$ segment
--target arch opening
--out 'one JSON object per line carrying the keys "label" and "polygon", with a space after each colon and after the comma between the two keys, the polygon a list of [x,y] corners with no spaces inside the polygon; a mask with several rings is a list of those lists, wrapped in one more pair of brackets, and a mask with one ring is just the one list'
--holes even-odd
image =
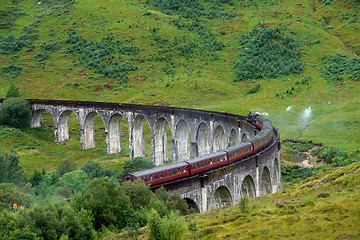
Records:
{"label": "arch opening", "polygon": [[[132,144],[133,148],[133,157],[145,157],[147,153],[151,152],[151,138],[150,127],[148,122],[144,116],[140,115],[134,119],[133,124],[132,134],[133,134]],[[147,124],[144,123],[146,122]]]}
{"label": "arch opening", "polygon": [[211,202],[211,208],[218,207],[229,206],[233,205],[233,202],[231,194],[228,188],[224,186],[220,186],[215,192]]}
{"label": "arch opening", "polygon": [[219,125],[215,130],[214,137],[213,147],[213,151],[216,152],[220,150],[225,149],[226,145],[226,139],[223,127]]}
{"label": "arch opening", "polygon": [[99,139],[98,140],[98,145],[102,145],[100,146],[105,149],[105,127],[104,122],[100,115],[96,112],[91,112],[86,116],[83,129],[83,135],[81,139],[82,149],[88,149],[95,148],[96,144],[95,139]]}
{"label": "arch opening", "polygon": [[190,209],[190,212],[200,213],[199,207],[197,205],[195,201],[189,198],[184,198],[184,200],[185,200],[187,204],[189,209]]}
{"label": "arch opening", "polygon": [[261,195],[266,195],[271,193],[271,180],[269,168],[266,165],[263,169],[261,178],[261,182],[260,187]]}
{"label": "arch opening", "polygon": [[202,156],[210,153],[211,152],[211,148],[210,133],[208,126],[204,123],[201,123],[198,128],[197,135],[197,156]]}
{"label": "arch opening", "polygon": [[173,161],[177,162],[189,159],[190,157],[190,145],[191,139],[190,130],[187,123],[183,120],[180,120],[176,126],[174,146],[173,157]]}
{"label": "arch opening", "polygon": [[248,138],[246,134],[244,133],[243,132],[242,138],[242,142],[244,142],[248,140]]}
{"label": "arch opening", "polygon": [[232,129],[229,136],[229,147],[234,146],[238,143],[238,136],[235,130],[236,129]]}
{"label": "arch opening", "polygon": [[169,162],[172,162],[171,145],[172,137],[170,126],[168,122],[165,118],[158,118],[155,124],[154,135],[154,140],[155,144],[154,149],[154,164],[158,166]]}
{"label": "arch opening", "polygon": [[248,196],[250,198],[254,198],[256,197],[256,193],[255,186],[253,179],[250,175],[249,175],[245,177],[242,184],[241,191],[242,196]]}

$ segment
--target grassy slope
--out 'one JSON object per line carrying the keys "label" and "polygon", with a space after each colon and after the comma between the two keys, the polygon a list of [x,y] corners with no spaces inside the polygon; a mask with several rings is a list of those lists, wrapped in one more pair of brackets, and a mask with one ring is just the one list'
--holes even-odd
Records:
{"label": "grassy slope", "polygon": [[[34,43],[35,49],[31,52],[22,51],[17,55],[1,55],[0,67],[12,62],[23,67],[22,73],[16,79],[0,76],[0,96],[4,97],[11,81],[15,82],[25,98],[40,98],[139,103],[146,104],[159,103],[174,106],[224,111],[240,114],[245,114],[250,110],[268,113],[275,126],[279,128],[283,139],[311,140],[338,147],[347,151],[359,149],[360,120],[359,95],[359,82],[347,81],[341,85],[327,83],[318,70],[321,65],[321,56],[338,52],[354,57],[359,51],[359,22],[346,24],[338,19],[342,12],[354,13],[358,10],[345,2],[334,2],[329,6],[317,1],[304,0],[297,3],[290,1],[271,1],[279,4],[259,4],[258,9],[253,5],[241,8],[237,2],[234,6],[224,5],[226,11],[237,13],[237,17],[232,19],[203,19],[203,23],[225,44],[225,48],[218,52],[218,60],[211,60],[207,57],[196,55],[187,60],[168,45],[163,46],[153,41],[149,27],[159,27],[159,36],[171,40],[175,37],[187,36],[194,39],[198,37],[197,33],[179,29],[170,21],[177,16],[166,15],[144,1],[86,0],[78,0],[68,14],[60,15],[47,15],[43,5],[36,5],[33,0],[18,1],[20,6],[27,12],[26,16],[18,17],[12,29],[0,30],[0,36],[11,34],[18,36],[22,33],[22,28],[34,20],[36,15],[41,20],[38,25],[39,37]],[[238,54],[237,38],[259,23],[261,27],[285,26],[290,31],[296,32],[295,39],[300,42],[303,54],[301,59],[305,64],[304,74],[260,81],[263,89],[255,94],[247,95],[246,91],[255,83],[249,82],[233,83],[234,76],[232,65]],[[43,166],[53,169],[61,159],[72,158],[80,164],[90,158],[100,161],[105,165],[119,169],[119,163],[125,159],[128,151],[126,139],[122,144],[124,153],[106,156],[101,119],[97,119],[97,148],[79,152],[79,127],[74,115],[70,120],[70,128],[75,133],[65,144],[55,144],[51,135],[51,120],[49,129],[44,131],[42,138],[37,138],[37,131],[15,132],[8,131],[0,136],[0,147],[9,150],[13,149],[21,156],[23,166],[29,170]],[[64,42],[68,36],[68,29],[72,29],[89,40],[99,41],[109,32],[114,33],[115,39],[128,40],[133,45],[141,48],[138,57],[149,59],[145,62],[133,61],[140,68],[129,75],[129,87],[122,90],[111,90],[115,85],[115,80],[102,77],[90,70],[83,67],[75,67],[72,62],[76,59],[74,55],[63,53],[67,46]],[[44,40],[48,43],[58,41],[63,48],[51,54],[43,69],[33,59],[36,54],[40,52],[39,46]],[[162,69],[169,63],[152,60],[150,56],[163,51],[168,47],[173,57],[175,75],[167,75]],[[307,128],[301,118],[302,111],[310,106],[313,113]],[[305,76],[311,76],[312,80],[309,86],[299,86],[294,83]],[[282,94],[294,85],[295,93],[282,99],[275,97],[276,92]],[[11,0],[3,0],[1,9],[13,5]],[[64,83],[80,83],[79,87],[66,87]],[[123,60],[128,60],[133,56],[124,56]],[[320,40],[321,44],[312,44],[316,40]],[[288,106],[292,106],[291,111],[286,111]],[[89,76],[99,76],[98,80]],[[325,25],[324,20],[332,27]],[[151,11],[151,15],[143,14]]]}
{"label": "grassy slope", "polygon": [[[255,199],[250,201],[246,212],[242,212],[238,206],[218,209],[214,209],[209,212],[191,217],[189,222],[196,223],[197,231],[189,231],[188,235],[189,239],[359,239],[360,233],[358,225],[360,203],[359,199],[360,169],[360,164],[356,163],[346,167],[320,172],[305,181],[277,193]],[[327,197],[319,197],[324,195],[329,194]]]}

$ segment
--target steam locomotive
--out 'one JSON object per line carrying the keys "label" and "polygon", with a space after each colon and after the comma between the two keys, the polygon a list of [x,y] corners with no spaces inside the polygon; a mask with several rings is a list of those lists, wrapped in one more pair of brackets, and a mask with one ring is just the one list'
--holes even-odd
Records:
{"label": "steam locomotive", "polygon": [[210,154],[185,161],[175,163],[151,169],[129,174],[125,174],[123,177],[123,181],[133,181],[139,178],[141,178],[146,185],[150,184],[153,186],[161,184],[169,181],[173,181],[182,178],[204,173],[211,170],[242,160],[261,151],[276,141],[276,132],[273,127],[271,122],[263,116],[256,113],[250,112],[247,117],[247,121],[255,127],[259,132],[257,135],[246,141],[221,151]]}

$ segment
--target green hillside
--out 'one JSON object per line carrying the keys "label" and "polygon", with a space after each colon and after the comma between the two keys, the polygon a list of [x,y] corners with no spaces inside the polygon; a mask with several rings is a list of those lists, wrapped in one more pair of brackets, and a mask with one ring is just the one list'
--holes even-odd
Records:
{"label": "green hillside", "polygon": [[[296,2],[276,0],[258,1],[213,0],[186,1],[148,0],[144,1],[88,0],[41,1],[27,0],[3,0],[1,6],[0,41],[0,97],[4,97],[12,81],[16,84],[25,98],[60,99],[155,104],[223,111],[245,115],[250,110],[264,112],[279,130],[283,139],[310,141],[336,147],[349,152],[359,150],[360,116],[359,82],[360,78],[360,39],[359,2],[355,0],[341,1],[327,1],[305,0]],[[78,131],[79,127],[73,114],[70,119],[70,128],[74,135],[64,144],[53,144],[51,120],[45,116],[48,127],[37,130],[20,131],[1,127],[0,147],[8,151],[15,150],[21,157],[23,166],[30,170],[40,163],[47,168],[53,168],[62,158],[70,158],[81,163],[91,157],[109,166],[117,166],[119,160],[126,158],[126,146],[122,155],[106,156],[104,152],[103,130],[101,119],[97,119],[97,146],[94,150],[79,151]]]}

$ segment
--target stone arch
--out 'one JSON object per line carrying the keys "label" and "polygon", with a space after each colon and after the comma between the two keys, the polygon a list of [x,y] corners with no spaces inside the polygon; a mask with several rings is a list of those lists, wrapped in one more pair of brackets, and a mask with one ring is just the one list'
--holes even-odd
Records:
{"label": "stone arch", "polygon": [[[278,188],[280,184],[280,171],[279,162],[277,158],[274,159],[273,174],[273,188]],[[273,192],[276,192],[277,190],[278,189],[273,189]]]}
{"label": "stone arch", "polygon": [[144,126],[147,121],[145,117],[141,115],[138,115],[133,121],[132,130],[133,140],[132,138],[133,152],[133,157],[145,157],[145,147],[144,130]]}
{"label": "stone arch", "polygon": [[196,213],[200,213],[200,210],[195,201],[189,198],[184,198],[184,200],[185,200],[187,204],[189,209],[193,209]]}
{"label": "stone arch", "polygon": [[215,192],[213,196],[211,204],[211,208],[215,207],[230,206],[234,203],[233,202],[231,194],[228,188],[224,186],[220,186]]}
{"label": "stone arch", "polygon": [[261,195],[267,195],[271,193],[271,180],[269,168],[266,165],[263,169],[260,182],[261,180],[260,187]]}
{"label": "stone arch", "polygon": [[175,146],[175,150],[173,153],[173,159],[178,162],[181,161],[186,160],[190,158],[190,149],[189,151],[190,145],[190,130],[188,125],[183,119],[179,120],[176,126],[175,133],[175,143],[174,141]]}
{"label": "stone arch", "polygon": [[216,152],[220,150],[225,149],[226,145],[226,139],[224,130],[222,126],[220,125],[216,127],[214,134],[213,151]]}
{"label": "stone arch", "polygon": [[111,116],[109,123],[108,138],[109,138],[108,147],[108,152],[109,154],[113,153],[117,153],[121,152],[121,143],[120,128],[120,124],[121,120],[123,117],[121,114],[117,113]]}
{"label": "stone arch", "polygon": [[154,164],[158,166],[163,164],[167,162],[168,160],[168,143],[167,128],[169,127],[169,123],[168,122],[165,118],[161,117],[156,120],[155,124],[154,135],[154,145],[155,143],[154,150]]}
{"label": "stone arch", "polygon": [[[92,112],[88,113],[86,117],[85,117],[83,129],[82,143],[82,149],[88,149],[95,148],[95,131],[94,126],[95,120],[98,114],[97,112]],[[102,119],[104,124],[105,124],[103,119],[100,114],[101,119]]]}
{"label": "stone arch", "polygon": [[244,134],[243,132],[242,137],[242,142],[244,142],[248,140],[248,138],[245,132]]}
{"label": "stone arch", "polygon": [[69,139],[69,130],[68,123],[69,117],[73,112],[78,118],[77,114],[70,110],[65,110],[59,115],[57,123],[57,129],[55,134],[56,136],[56,142],[61,142],[65,140]]}
{"label": "stone arch", "polygon": [[56,122],[54,117],[51,113],[44,109],[40,109],[33,112],[30,123],[30,127],[33,128],[39,127],[41,126],[41,122],[42,116],[44,113],[48,113],[52,116],[54,124],[56,123],[54,122]]}
{"label": "stone arch", "polygon": [[235,129],[233,129],[230,131],[229,140],[229,147],[236,145],[238,142],[238,137],[237,133]]}
{"label": "stone arch", "polygon": [[255,198],[256,196],[256,192],[255,185],[253,179],[250,175],[249,175],[244,178],[241,188],[241,192],[242,196],[248,196],[250,198]]}
{"label": "stone arch", "polygon": [[197,142],[198,152],[197,156],[202,156],[210,153],[211,151],[211,147],[210,134],[209,127],[203,122],[199,125],[197,133]]}

